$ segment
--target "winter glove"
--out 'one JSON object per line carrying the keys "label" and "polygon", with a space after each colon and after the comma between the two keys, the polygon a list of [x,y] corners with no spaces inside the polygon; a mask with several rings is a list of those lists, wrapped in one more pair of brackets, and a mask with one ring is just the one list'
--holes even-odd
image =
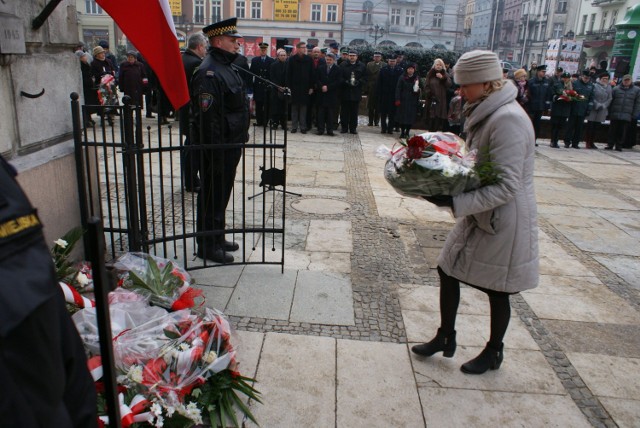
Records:
{"label": "winter glove", "polygon": [[424,199],[433,204],[439,207],[453,207],[453,205],[452,196],[448,195],[435,195],[433,196],[423,196]]}
{"label": "winter glove", "polygon": [[394,104],[395,104],[396,108],[397,107],[401,105],[401,102],[398,100],[396,100]]}

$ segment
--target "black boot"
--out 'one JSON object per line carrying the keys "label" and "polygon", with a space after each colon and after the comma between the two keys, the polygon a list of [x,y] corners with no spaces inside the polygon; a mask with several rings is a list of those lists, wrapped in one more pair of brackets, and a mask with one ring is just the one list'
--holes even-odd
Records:
{"label": "black boot", "polygon": [[454,331],[447,335],[444,334],[440,328],[439,328],[435,337],[430,342],[419,345],[416,345],[411,348],[412,352],[419,355],[426,356],[431,356],[438,352],[442,351],[444,357],[450,358],[454,355],[456,348],[456,332]]}
{"label": "black boot", "polygon": [[489,370],[498,370],[503,360],[503,344],[501,344],[499,349],[494,349],[488,342],[483,351],[475,358],[467,362],[461,366],[461,371],[468,374],[482,374]]}

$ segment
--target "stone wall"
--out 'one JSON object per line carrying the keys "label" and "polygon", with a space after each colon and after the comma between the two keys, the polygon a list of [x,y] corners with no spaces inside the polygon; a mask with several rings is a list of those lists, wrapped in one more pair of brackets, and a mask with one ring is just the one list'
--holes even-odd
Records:
{"label": "stone wall", "polygon": [[[69,93],[82,91],[79,61],[72,51],[78,41],[77,16],[74,0],[62,0],[40,29],[32,29],[32,20],[39,15],[48,1],[40,0],[0,2],[0,27],[6,26],[6,22],[18,22],[20,46],[24,46],[23,53],[0,50],[0,142],[0,151],[19,171],[19,180],[32,202],[37,208],[45,226],[47,240],[55,239],[72,227],[79,225],[77,186],[71,138],[72,126]],[[21,93],[39,94],[44,88],[44,94],[37,98],[24,97]]]}

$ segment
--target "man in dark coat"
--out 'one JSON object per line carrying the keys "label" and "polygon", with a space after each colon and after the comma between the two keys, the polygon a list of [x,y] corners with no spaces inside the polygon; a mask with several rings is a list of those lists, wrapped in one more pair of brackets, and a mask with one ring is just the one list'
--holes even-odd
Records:
{"label": "man in dark coat", "polygon": [[553,91],[554,95],[551,110],[551,138],[550,147],[555,148],[559,148],[558,142],[561,133],[565,126],[567,119],[570,115],[573,101],[570,100],[564,95],[565,91],[572,89],[571,80],[571,74],[565,71],[558,82],[554,80],[553,87]]}
{"label": "man in dark coat", "polygon": [[120,64],[120,71],[118,77],[118,85],[124,94],[130,96],[133,105],[142,106],[143,100],[143,94],[145,85],[145,81],[148,82],[144,68],[144,65],[137,60],[137,55],[135,51],[129,51],[127,54],[127,60]]}
{"label": "man in dark coat", "polygon": [[396,54],[391,54],[387,61],[389,65],[380,71],[376,88],[381,122],[381,133],[385,133],[392,134],[395,120],[396,111],[395,100],[396,88],[398,80],[403,73],[403,69],[396,64]]}
{"label": "man in dark coat", "polygon": [[530,94],[529,113],[535,133],[536,141],[540,134],[540,126],[542,114],[550,109],[553,93],[550,79],[545,76],[546,70],[546,65],[541,65],[536,67],[535,76],[528,81],[529,92]]}
{"label": "man in dark coat", "polygon": [[312,59],[307,54],[306,42],[299,42],[296,46],[296,53],[290,57],[287,62],[286,85],[291,91],[291,113],[292,125],[291,132],[294,133],[300,128],[301,133],[305,134],[308,130],[307,117],[307,110],[310,100],[309,96],[313,91],[314,82],[313,63]]}
{"label": "man in dark coat", "polygon": [[343,81],[340,123],[341,121],[341,133],[346,133],[357,134],[357,130],[358,110],[362,95],[363,88],[367,81],[366,68],[364,64],[358,60],[358,53],[354,50],[349,50],[349,61],[341,67]]}
{"label": "man in dark coat", "polygon": [[[265,107],[269,94],[269,88],[267,84],[260,80],[252,77],[253,98],[255,102],[256,126],[266,126],[268,121],[266,116]],[[259,43],[260,55],[251,59],[250,72],[268,80],[270,66],[275,60],[267,55],[268,43],[263,42]]]}
{"label": "man in dark coat", "polygon": [[316,46],[312,48],[311,55],[313,70],[313,75],[314,83],[313,92],[310,96],[310,100],[307,111],[307,123],[310,129],[315,123],[317,126],[317,113],[319,100],[318,95],[319,90],[318,83],[318,70],[327,65],[326,60],[323,56],[322,49]]}
{"label": "man in dark coat", "polygon": [[[185,190],[188,192],[198,192],[200,189],[200,180],[198,176],[200,162],[199,151],[195,150],[191,150],[192,143],[190,122],[191,120],[190,103],[179,109],[180,131],[181,135],[185,137],[183,145],[184,149],[182,155],[182,170]],[[191,94],[191,82],[196,71],[207,52],[208,41],[202,33],[195,33],[190,36],[187,42],[187,49],[182,55],[182,59],[187,83]]]}
{"label": "man in dark coat", "polygon": [[286,86],[286,79],[287,55],[286,50],[281,48],[276,52],[276,60],[271,64],[269,72],[269,80],[278,85],[281,89],[273,89],[271,97],[271,125],[272,129],[277,129],[280,125],[284,131],[287,127],[287,118],[288,110],[285,98],[286,95],[284,89]]}
{"label": "man in dark coat", "polygon": [[[225,211],[231,196],[237,167],[242,153],[242,145],[248,141],[249,114],[246,83],[235,65],[240,47],[238,43],[237,18],[231,18],[208,26],[203,29],[203,33],[208,37],[211,48],[192,79],[192,104],[194,119],[196,143],[204,146],[202,152],[201,189],[198,195],[197,220],[196,230],[200,235],[196,237],[198,257],[221,263],[231,263],[235,258],[226,252],[239,249],[238,243],[226,241],[224,237],[225,221]],[[217,149],[216,144],[234,144],[231,148]]]}
{"label": "man in dark coat", "polygon": [[584,97],[584,101],[576,101],[571,104],[571,112],[568,121],[567,130],[564,137],[565,148],[571,147],[579,150],[579,143],[582,138],[584,123],[586,117],[590,112],[593,107],[593,101],[594,85],[591,81],[590,70],[584,70],[578,80],[573,83],[573,90],[577,92],[580,96]]}
{"label": "man in dark coat", "polygon": [[623,75],[621,84],[612,90],[612,100],[609,106],[609,117],[611,122],[610,126],[608,143],[605,149],[610,150],[622,151],[622,148],[627,139],[625,135],[629,132],[628,128],[637,126],[637,118],[640,113],[640,88],[632,84],[632,75]]}
{"label": "man in dark coat", "polygon": [[97,410],[95,385],[87,367],[87,362],[82,342],[66,308],[61,291],[55,278],[53,261],[42,232],[42,226],[36,212],[15,179],[16,171],[0,155],[0,278],[0,363],[0,425],[7,427],[33,428],[42,427],[76,428],[97,426]]}
{"label": "man in dark coat", "polygon": [[322,135],[326,129],[327,135],[331,136],[335,135],[333,132],[334,128],[333,115],[333,111],[338,103],[338,93],[342,83],[342,77],[340,68],[335,63],[336,58],[334,54],[328,53],[325,59],[326,64],[321,66],[317,71],[318,82],[317,86],[318,90],[318,128],[317,135]]}

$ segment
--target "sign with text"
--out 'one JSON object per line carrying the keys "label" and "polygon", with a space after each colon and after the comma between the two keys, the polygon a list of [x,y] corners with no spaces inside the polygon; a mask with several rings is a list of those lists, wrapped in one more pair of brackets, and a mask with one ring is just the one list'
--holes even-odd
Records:
{"label": "sign with text", "polygon": [[26,54],[26,46],[24,28],[23,22],[21,18],[4,15],[0,17],[0,53],[5,54]]}
{"label": "sign with text", "polygon": [[279,21],[298,21],[298,0],[274,0],[274,20]]}
{"label": "sign with text", "polygon": [[179,17],[183,14],[181,8],[182,4],[181,0],[169,0],[170,7],[172,16],[176,16]]}

